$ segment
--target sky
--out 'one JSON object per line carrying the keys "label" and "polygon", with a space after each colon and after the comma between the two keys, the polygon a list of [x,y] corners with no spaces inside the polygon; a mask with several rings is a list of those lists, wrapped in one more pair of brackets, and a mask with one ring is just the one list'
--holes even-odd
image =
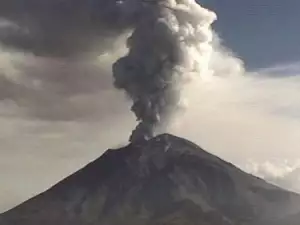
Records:
{"label": "sky", "polygon": [[[25,2],[20,0],[0,1],[0,211],[4,211],[45,190],[60,180],[101,155],[107,148],[116,148],[127,143],[128,136],[136,124],[135,119],[130,110],[130,102],[121,91],[114,90],[111,69],[112,63],[125,54],[125,41],[128,36],[127,30],[132,24],[136,16],[134,4],[129,4],[120,11],[114,7],[111,0],[89,0],[85,4],[78,0],[64,1],[29,0]],[[300,2],[293,0],[280,1],[276,0],[203,0],[203,5],[215,11],[219,17],[213,28],[226,48],[217,45],[218,51],[214,54],[212,63],[219,76],[207,82],[189,84],[182,92],[188,101],[186,112],[176,115],[167,131],[192,140],[210,152],[217,155],[247,171],[256,174],[284,187],[300,192],[299,172],[300,164],[299,140],[300,136],[300,95],[300,48],[298,44],[300,33],[297,29],[299,20],[297,10],[300,6]],[[241,69],[245,65],[246,71]]]}
{"label": "sky", "polygon": [[254,70],[258,68],[268,67],[276,65],[299,61],[300,47],[297,43],[300,38],[300,34],[297,22],[300,18],[298,11],[300,6],[300,2],[296,0],[287,0],[283,1],[279,0],[221,0],[200,0],[201,4],[213,10],[218,14],[218,20],[215,24],[215,28],[225,44],[236,53],[245,61],[247,68]]}

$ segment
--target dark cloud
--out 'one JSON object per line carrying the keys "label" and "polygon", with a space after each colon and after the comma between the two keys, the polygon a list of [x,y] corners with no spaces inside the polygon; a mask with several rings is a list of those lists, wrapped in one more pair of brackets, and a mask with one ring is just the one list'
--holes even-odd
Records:
{"label": "dark cloud", "polygon": [[[130,27],[133,22],[136,21],[137,11],[134,7],[130,8],[130,4],[126,4],[126,8],[114,0],[50,0],[4,0],[0,2],[0,18],[15,24],[20,28],[17,30],[0,29],[0,41],[4,44],[8,46],[21,49],[32,52],[38,55],[69,56],[89,51],[100,51],[105,49],[109,49],[113,39],[126,29]],[[126,0],[129,2],[137,0]]]}
{"label": "dark cloud", "polygon": [[[120,36],[131,27],[137,16],[135,7],[130,7],[131,3],[137,0],[127,0],[128,4],[121,4],[113,0],[25,0],[2,0],[0,5],[0,103],[9,101],[17,105],[20,111],[29,116],[46,120],[71,120],[101,118],[113,113],[117,113],[125,105],[121,93],[114,90],[111,72],[111,65],[115,59],[113,56],[119,47]],[[104,53],[110,53],[112,58],[108,60],[103,57],[97,61],[96,57]]]}

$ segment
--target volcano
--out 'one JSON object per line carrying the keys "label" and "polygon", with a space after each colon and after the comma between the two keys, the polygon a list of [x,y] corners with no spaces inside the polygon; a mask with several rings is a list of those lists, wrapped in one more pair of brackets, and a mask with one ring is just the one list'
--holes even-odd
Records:
{"label": "volcano", "polygon": [[167,134],[163,134],[149,140],[114,150],[109,150],[96,160],[74,174],[68,177],[45,192],[0,215],[0,225],[157,225],[294,225],[298,225],[300,220],[300,196],[272,185],[259,178],[253,176],[242,171],[231,164],[205,151],[187,140]]}

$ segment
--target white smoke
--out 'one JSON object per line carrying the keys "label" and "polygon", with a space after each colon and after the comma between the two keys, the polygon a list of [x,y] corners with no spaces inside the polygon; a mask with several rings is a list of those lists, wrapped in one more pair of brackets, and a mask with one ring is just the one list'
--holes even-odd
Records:
{"label": "white smoke", "polygon": [[184,83],[198,79],[207,80],[212,76],[213,71],[209,71],[210,60],[213,53],[212,40],[213,42],[213,33],[210,25],[216,20],[216,14],[200,6],[193,0],[165,0],[163,1],[145,1],[142,16],[139,23],[135,27],[131,36],[128,40],[128,45],[129,51],[127,55],[116,62],[114,66],[114,70],[115,84],[117,88],[124,89],[133,102],[132,110],[135,114],[139,123],[133,132],[130,141],[135,141],[152,138],[156,128],[164,126],[170,118],[170,114],[177,109],[182,101],[180,92]]}

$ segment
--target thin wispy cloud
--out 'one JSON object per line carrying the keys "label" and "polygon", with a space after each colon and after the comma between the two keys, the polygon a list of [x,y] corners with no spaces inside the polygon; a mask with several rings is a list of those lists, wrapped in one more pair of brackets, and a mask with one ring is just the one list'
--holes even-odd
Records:
{"label": "thin wispy cloud", "polygon": [[289,62],[271,66],[266,68],[264,68],[257,70],[253,73],[255,74],[256,73],[257,75],[262,74],[268,75],[274,77],[280,77],[295,76],[299,76],[300,74],[300,61],[295,61],[297,62]]}

